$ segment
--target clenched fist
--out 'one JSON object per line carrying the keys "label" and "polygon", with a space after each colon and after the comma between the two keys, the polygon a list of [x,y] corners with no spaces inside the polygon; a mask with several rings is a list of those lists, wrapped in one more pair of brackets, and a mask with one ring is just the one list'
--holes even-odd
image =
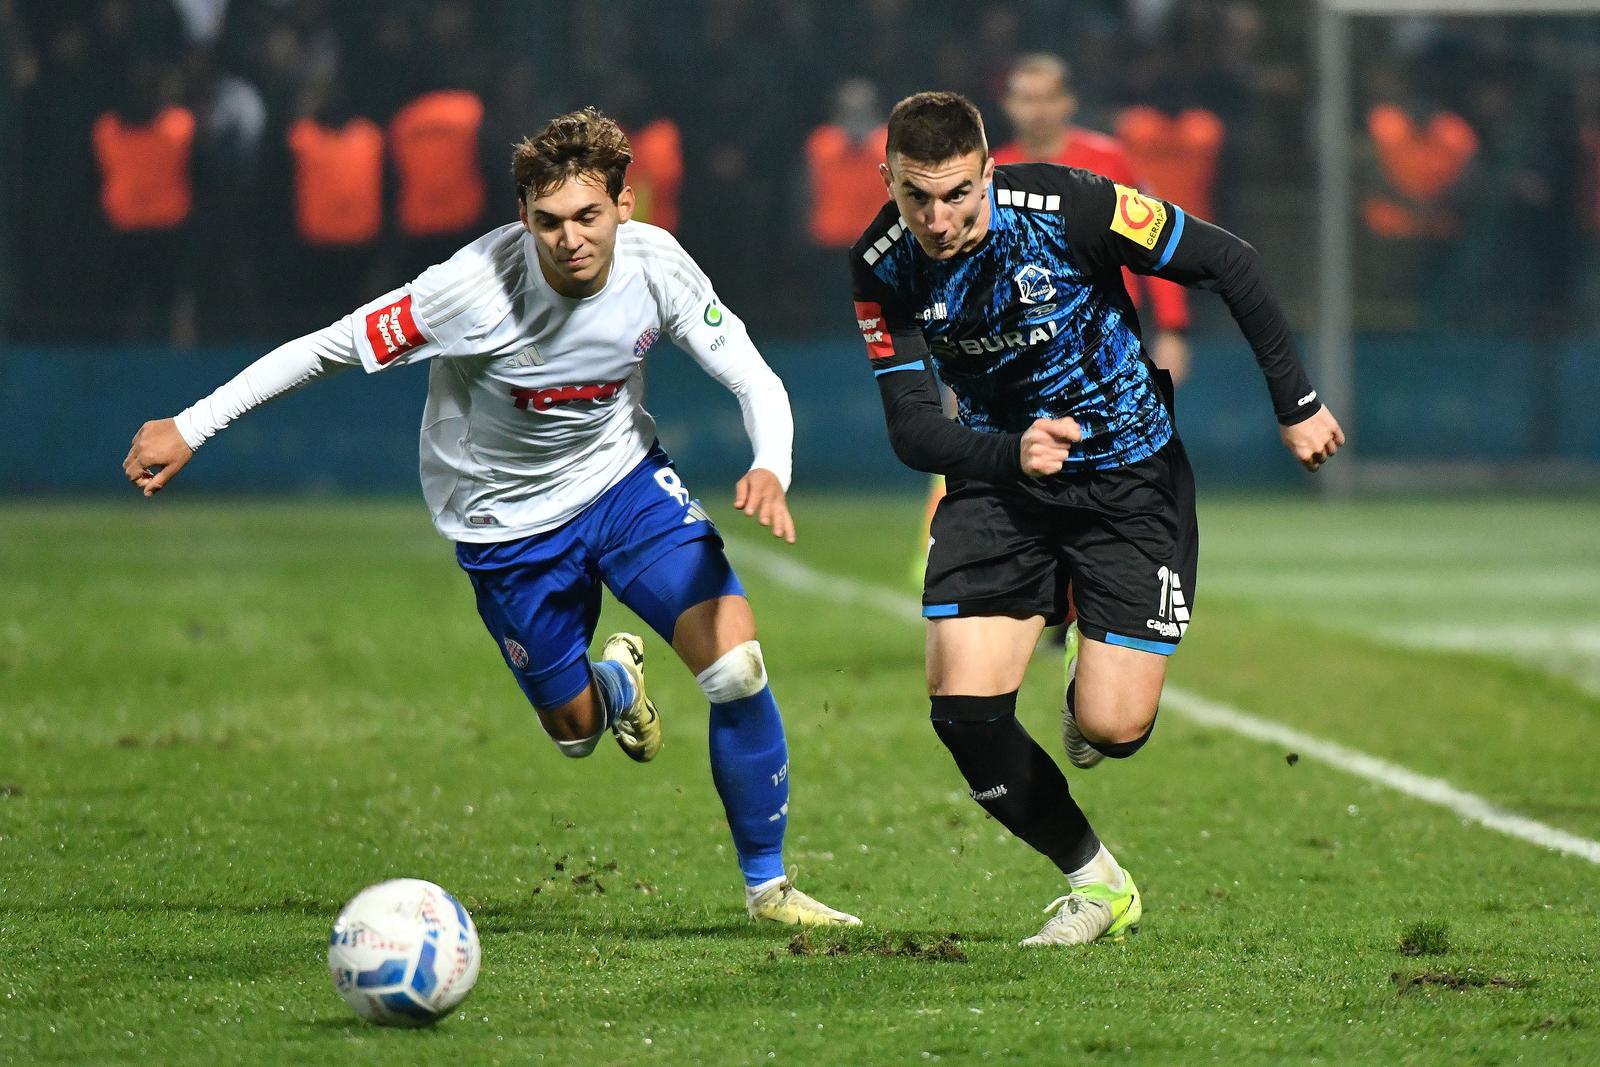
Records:
{"label": "clenched fist", "polygon": [[1036,478],[1054,475],[1061,470],[1070,453],[1070,446],[1083,440],[1079,425],[1070,416],[1053,419],[1037,419],[1024,433],[1021,440],[1021,468],[1024,474]]}
{"label": "clenched fist", "polygon": [[1301,422],[1288,426],[1280,426],[1280,436],[1285,445],[1302,465],[1309,471],[1315,472],[1334,455],[1345,441],[1345,436],[1337,421],[1325,405],[1318,413]]}

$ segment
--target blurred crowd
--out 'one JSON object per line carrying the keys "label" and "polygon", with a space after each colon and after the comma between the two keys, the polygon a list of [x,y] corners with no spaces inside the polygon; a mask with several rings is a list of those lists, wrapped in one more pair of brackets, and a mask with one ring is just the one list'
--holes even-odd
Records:
{"label": "blurred crowd", "polygon": [[[915,0],[613,0],[605,5],[492,0],[0,0],[4,156],[4,337],[21,340],[206,342],[279,337],[312,329],[406,279],[487,229],[516,217],[508,164],[510,145],[561,111],[593,103],[617,117],[633,140],[640,217],[675,231],[736,307],[761,330],[803,335],[848,317],[841,253],[884,200],[876,173],[887,111],[900,96],[928,87],[959,89],[979,102],[1006,157],[1064,159],[1140,185],[1245,234],[1283,268],[1279,287],[1293,309],[1314,294],[1305,251],[1316,210],[1311,0]],[[1361,20],[1355,84],[1361,311],[1364,324],[1403,330],[1447,323],[1485,329],[1560,329],[1594,314],[1594,252],[1600,229],[1600,19]],[[1188,329],[1188,310],[1152,287],[1149,302],[1163,332]]]}

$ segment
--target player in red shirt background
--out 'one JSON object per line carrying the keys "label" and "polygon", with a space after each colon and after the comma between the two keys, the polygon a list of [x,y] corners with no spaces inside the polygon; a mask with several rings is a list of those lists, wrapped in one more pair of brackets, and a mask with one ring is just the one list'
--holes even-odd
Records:
{"label": "player in red shirt background", "polygon": [[[1122,144],[1111,136],[1072,124],[1079,105],[1070,83],[1070,67],[1061,59],[1048,53],[1024,56],[1011,67],[1004,107],[1016,138],[992,151],[996,163],[1047,162],[1089,170],[1129,187],[1144,188]],[[1136,306],[1151,308],[1157,332],[1148,349],[1157,366],[1172,373],[1175,384],[1181,384],[1188,371],[1189,349],[1184,333],[1190,327],[1187,295],[1181,286],[1157,279],[1138,277],[1125,270],[1125,281]],[[1160,196],[1160,190],[1144,189]]]}

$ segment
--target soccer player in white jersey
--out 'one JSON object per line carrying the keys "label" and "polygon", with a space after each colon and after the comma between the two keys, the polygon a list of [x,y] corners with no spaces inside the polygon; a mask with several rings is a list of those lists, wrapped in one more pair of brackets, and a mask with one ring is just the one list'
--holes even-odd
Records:
{"label": "soccer player in white jersey", "polygon": [[631,147],[614,121],[591,109],[558,117],[513,152],[520,221],[492,231],[409,283],[324,329],[284,344],[177,417],[144,423],[133,439],[124,472],[147,498],[161,490],[204,442],[246,411],[320,377],[358,365],[370,373],[428,361],[430,386],[421,430],[420,475],[430,512],[474,585],[479,613],[553,741],[569,757],[587,757],[608,727],[630,758],[651,760],[661,743],[659,716],[644,691],[642,640],[630,634],[613,634],[594,663],[588,657],[604,585],[672,645],[710,701],[710,765],[733,835],[751,919],[809,925],[854,925],[860,921],[802,894],[784,875],[782,852],[789,796],[787,747],[749,606],[715,529],[655,440],[653,419],[643,406],[643,360],[664,332],[739,399],[755,462],[735,487],[735,506],[792,544],[795,534],[784,496],[790,479],[793,424],[785,389],[695,263],[668,232],[630,219],[635,195],[624,183]]}

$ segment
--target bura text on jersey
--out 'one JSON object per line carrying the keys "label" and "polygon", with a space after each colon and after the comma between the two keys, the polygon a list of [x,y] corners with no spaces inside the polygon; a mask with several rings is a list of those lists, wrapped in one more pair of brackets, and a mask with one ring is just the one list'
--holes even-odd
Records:
{"label": "bura text on jersey", "polygon": [[1058,324],[1052,320],[1033,327],[1029,331],[1016,330],[977,339],[961,339],[957,340],[941,339],[933,342],[933,347],[960,351],[965,354],[980,355],[986,352],[999,352],[1009,348],[1021,348],[1047,341],[1058,334]]}

